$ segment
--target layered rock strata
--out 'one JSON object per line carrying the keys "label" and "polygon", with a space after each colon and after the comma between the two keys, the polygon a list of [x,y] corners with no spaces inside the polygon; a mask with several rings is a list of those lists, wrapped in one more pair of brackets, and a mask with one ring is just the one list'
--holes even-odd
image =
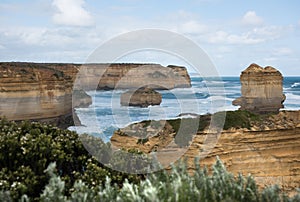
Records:
{"label": "layered rock strata", "polygon": [[187,72],[186,68],[177,66],[164,67],[157,64],[89,64],[85,65],[75,64],[45,63],[2,62],[0,64],[0,116],[4,116],[10,120],[29,120],[44,121],[64,128],[73,124],[72,114],[72,108],[77,107],[85,107],[90,105],[93,100],[83,91],[79,89],[91,90],[139,88],[143,86],[152,87],[158,89],[170,89],[180,87],[191,87],[190,77]]}
{"label": "layered rock strata", "polygon": [[127,91],[121,95],[120,100],[120,104],[123,106],[130,106],[147,107],[151,105],[160,105],[160,104],[162,101],[162,97],[160,93],[150,88],[140,88],[139,90],[133,91],[134,90]]}
{"label": "layered rock strata", "polygon": [[[61,71],[51,67],[41,65],[39,66],[28,63],[0,63],[0,116],[5,117],[9,120],[13,120],[17,121],[22,120],[31,120],[44,122],[55,125],[59,127],[65,128],[73,124],[72,111],[72,102],[73,78]],[[87,95],[84,91],[79,91],[81,96],[73,103],[75,103],[74,107],[91,104],[91,97]]]}
{"label": "layered rock strata", "polygon": [[255,64],[251,64],[247,69],[243,71],[240,77],[241,85],[241,92],[242,96],[233,101],[233,105],[240,106],[240,110],[247,110],[253,112],[259,113],[278,112],[280,108],[283,108],[283,103],[285,99],[283,92],[283,78],[280,72],[274,68],[269,66],[263,68]]}
{"label": "layered rock strata", "polygon": [[158,160],[163,166],[167,166],[171,163],[180,159],[185,159],[189,170],[195,169],[194,164],[195,157],[200,157],[200,166],[210,168],[215,163],[217,155],[222,160],[228,170],[236,175],[239,173],[246,175],[250,174],[254,176],[259,186],[262,187],[277,184],[284,190],[292,194],[295,188],[299,188],[300,178],[300,111],[281,111],[279,114],[271,115],[263,120],[252,123],[250,128],[231,129],[225,130],[218,134],[208,130],[199,131],[194,137],[189,147],[181,148],[174,141],[176,134],[168,122],[169,121],[158,121],[151,124],[142,123],[137,123],[115,132],[111,139],[112,147],[116,149],[136,149],[152,155],[156,155]]}
{"label": "layered rock strata", "polygon": [[128,89],[133,88],[148,87],[154,89],[171,89],[176,88],[191,87],[191,81],[187,71],[185,67],[175,66],[171,66],[165,67],[158,64],[88,64],[82,66],[78,79],[81,85],[85,89],[99,90],[106,89]]}

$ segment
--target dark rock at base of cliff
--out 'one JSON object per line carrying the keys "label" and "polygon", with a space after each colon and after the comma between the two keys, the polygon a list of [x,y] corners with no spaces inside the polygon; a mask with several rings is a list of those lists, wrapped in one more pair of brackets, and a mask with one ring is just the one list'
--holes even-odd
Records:
{"label": "dark rock at base of cliff", "polygon": [[83,90],[74,90],[73,93],[72,100],[74,109],[75,108],[85,108],[89,107],[92,103],[92,99],[91,96],[90,96]]}

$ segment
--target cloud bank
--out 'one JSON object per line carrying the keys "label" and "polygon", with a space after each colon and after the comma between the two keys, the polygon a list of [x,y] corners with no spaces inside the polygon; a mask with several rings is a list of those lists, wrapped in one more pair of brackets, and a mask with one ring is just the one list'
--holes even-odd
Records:
{"label": "cloud bank", "polygon": [[53,0],[53,4],[52,2],[53,7],[55,7],[56,11],[53,16],[52,19],[54,23],[59,25],[74,26],[90,26],[94,24],[94,21],[92,15],[83,7],[85,2],[83,1],[85,0]]}

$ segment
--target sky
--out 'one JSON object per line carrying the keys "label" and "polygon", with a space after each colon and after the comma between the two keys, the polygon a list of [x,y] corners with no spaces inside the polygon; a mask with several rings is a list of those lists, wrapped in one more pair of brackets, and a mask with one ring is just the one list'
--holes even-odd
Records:
{"label": "sky", "polygon": [[[284,76],[300,76],[300,11],[300,0],[266,0],[262,1],[256,0],[247,1],[233,0],[109,0],[30,0],[26,1],[16,0],[0,0],[0,61],[53,62],[85,63],[94,50],[102,44],[122,34],[142,29],[158,29],[171,31],[179,34],[193,41],[208,55],[220,75],[227,76],[239,76],[241,71],[252,63],[256,63],[262,66],[272,66],[280,70]],[[180,58],[164,53],[152,50],[150,51],[143,51],[120,58],[118,62],[151,62],[163,64],[189,65]]]}

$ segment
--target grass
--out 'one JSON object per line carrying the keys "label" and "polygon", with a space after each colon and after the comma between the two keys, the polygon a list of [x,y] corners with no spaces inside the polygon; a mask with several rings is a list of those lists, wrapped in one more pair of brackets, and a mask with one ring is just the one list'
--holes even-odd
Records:
{"label": "grass", "polygon": [[[213,120],[216,125],[217,126],[221,127],[225,130],[227,130],[231,128],[246,128],[250,129],[252,121],[253,122],[260,121],[263,117],[260,116],[247,111],[242,110],[238,110],[236,111],[218,112],[212,115],[207,114],[205,115],[201,115],[199,119],[198,128],[197,132],[198,131],[202,131],[209,126],[212,120]],[[187,119],[182,119],[168,120],[168,123],[172,126],[174,131],[178,132],[181,126],[188,129],[192,126],[189,124],[193,122],[191,121],[196,119],[194,118],[185,118]],[[225,118],[224,120],[224,116],[225,114]],[[186,126],[182,126],[185,125],[186,123]]]}

